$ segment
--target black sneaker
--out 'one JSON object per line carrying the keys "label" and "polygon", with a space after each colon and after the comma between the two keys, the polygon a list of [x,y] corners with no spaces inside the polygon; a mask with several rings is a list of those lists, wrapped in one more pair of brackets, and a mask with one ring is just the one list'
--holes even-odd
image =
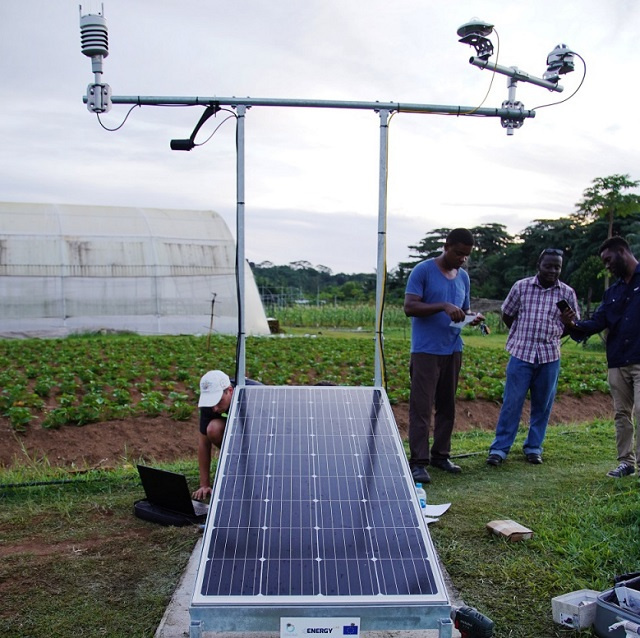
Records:
{"label": "black sneaker", "polygon": [[489,455],[486,461],[487,464],[493,466],[498,466],[502,464],[504,460],[500,455],[494,454],[489,454]]}
{"label": "black sneaker", "polygon": [[449,458],[445,459],[431,460],[430,465],[437,468],[447,472],[456,474],[461,472],[461,467],[451,462]]}
{"label": "black sneaker", "polygon": [[413,466],[411,469],[412,476],[415,482],[426,483],[430,483],[431,481],[430,475],[424,466]]}
{"label": "black sneaker", "polygon": [[635,469],[632,465],[622,462],[615,469],[608,472],[607,476],[615,478],[621,478],[635,473]]}

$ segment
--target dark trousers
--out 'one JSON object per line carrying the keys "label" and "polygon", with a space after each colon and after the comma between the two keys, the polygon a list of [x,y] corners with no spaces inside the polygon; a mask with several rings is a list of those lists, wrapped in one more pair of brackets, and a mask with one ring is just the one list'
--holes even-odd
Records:
{"label": "dark trousers", "polygon": [[[410,465],[428,465],[429,459],[440,460],[449,458],[451,449],[451,437],[455,420],[455,399],[462,359],[462,352],[456,352],[450,355],[435,355],[423,353],[412,353],[410,363],[411,386],[409,412],[409,431]],[[433,444],[429,449],[429,439],[434,411]]]}

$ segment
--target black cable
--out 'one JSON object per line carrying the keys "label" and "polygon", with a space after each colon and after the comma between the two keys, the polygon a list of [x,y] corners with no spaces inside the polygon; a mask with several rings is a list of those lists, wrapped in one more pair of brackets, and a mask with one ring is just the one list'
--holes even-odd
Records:
{"label": "black cable", "polygon": [[[80,484],[98,482],[106,482],[113,481],[114,477],[108,475],[102,476],[86,478],[64,479],[58,479],[35,481],[29,481],[18,483],[14,483],[0,484],[0,490],[30,487],[44,487],[56,485],[75,484]],[[139,481],[139,475],[133,474],[116,477],[117,482],[128,481]],[[195,475],[184,474],[189,479],[196,479]]]}
{"label": "black cable", "polygon": [[[127,113],[123,121],[115,128],[109,128],[103,124],[99,113],[96,114],[98,121],[102,127],[106,130],[110,132],[114,132],[118,130],[123,127],[130,115],[134,108],[139,107],[143,107],[138,98],[138,102],[131,107]],[[185,107],[190,105],[163,104],[149,105],[151,106],[176,107]]]}
{"label": "black cable", "polygon": [[534,107],[535,108],[531,110],[535,110],[564,103],[576,95],[576,94],[580,89],[586,77],[586,73],[587,69],[585,59],[579,54],[574,52],[574,56],[575,55],[582,61],[583,65],[583,75],[581,80],[578,86],[572,94],[562,100],[555,102],[542,105]]}
{"label": "black cable", "polygon": [[[68,484],[80,484],[96,482],[105,482],[110,477],[100,476],[101,477],[68,479],[54,479],[46,481],[30,481],[19,483],[0,484],[0,490],[12,488],[34,487],[55,485]],[[133,480],[139,477],[132,475],[121,477],[125,480]]]}
{"label": "black cable", "polygon": [[[195,148],[196,147],[202,146],[209,142],[220,128],[225,122],[233,117],[237,120],[237,116],[234,112],[230,112],[232,113],[222,121],[205,140],[201,143],[195,144]],[[228,109],[218,109],[221,110],[228,111]]]}
{"label": "black cable", "polygon": [[0,490],[4,489],[28,487],[45,486],[61,484],[78,483],[86,483],[93,482],[104,479],[93,478],[91,479],[61,479],[46,481],[34,481],[19,483],[0,484]]}
{"label": "black cable", "polygon": [[129,110],[126,115],[123,121],[115,128],[110,128],[104,125],[101,120],[99,112],[96,114],[98,121],[102,127],[106,130],[110,132],[114,132],[118,130],[123,127],[134,108],[142,106],[139,104],[134,104]]}
{"label": "black cable", "polygon": [[[381,380],[385,391],[388,391],[388,379],[384,346],[384,332],[383,328],[384,318],[384,310],[386,299],[387,275],[386,246],[387,230],[385,221],[385,226],[383,230],[384,237],[385,255],[382,274],[378,273],[382,278],[380,301],[380,312],[376,319],[376,323],[380,328],[377,332],[376,336],[380,358],[381,374],[382,378]],[[395,113],[394,111],[390,116],[385,125],[388,131],[387,138],[386,152],[385,173],[385,193],[388,193],[389,160],[389,155],[390,125]],[[388,195],[385,195],[388,199]]]}
{"label": "black cable", "polygon": [[[380,340],[380,347],[381,359],[383,374],[383,386],[386,392],[388,389],[388,379],[384,346],[384,334],[382,329],[379,336]],[[386,289],[387,281],[386,262],[385,264],[385,271],[383,275],[383,279],[381,297],[381,307],[380,309],[381,325],[384,317],[384,310],[386,299]]]}
{"label": "black cable", "polygon": [[[238,313],[238,327],[235,362],[235,372],[236,384],[238,379],[240,351],[240,345],[242,337],[242,316],[243,318],[240,288],[240,269],[238,248],[239,226],[239,220],[237,217],[236,222],[236,242],[235,261],[236,283],[236,293]],[[237,125],[238,115],[233,111],[229,109],[222,109],[216,104],[215,106],[209,103],[208,109],[215,109],[214,114],[219,111],[224,111],[231,114],[221,122],[205,140],[198,144],[193,143],[193,147],[198,146],[202,146],[209,142],[224,123],[233,117],[236,119],[236,159],[238,156],[238,129]],[[139,102],[130,108],[121,124],[114,128],[109,128],[104,125],[100,119],[100,115],[97,113],[97,118],[101,126],[106,130],[112,132],[116,131],[123,127],[134,108],[142,106]],[[192,141],[199,128],[207,118],[203,116],[192,135]],[[189,105],[173,105],[155,104],[154,106],[191,106]]]}
{"label": "black cable", "polygon": [[[132,105],[122,122],[114,128],[110,128],[104,125],[98,112],[96,115],[98,120],[102,128],[110,132],[114,132],[122,128],[128,119],[134,108],[143,106],[140,102],[138,97],[138,101],[136,104]],[[202,106],[204,105],[211,106],[211,103],[204,103],[200,104],[166,104],[160,103],[147,105],[147,106],[185,108],[192,106]],[[226,118],[203,143],[194,145],[196,146],[200,146],[207,143],[213,136],[224,122],[230,118]],[[235,117],[237,117],[234,112],[228,109],[217,108],[218,111],[225,111],[230,113]]]}
{"label": "black cable", "polygon": [[[240,231],[239,224],[240,220],[236,210],[236,239],[235,262],[236,286],[237,311],[238,315],[235,363],[235,374],[236,384],[244,384],[244,379],[240,380],[238,375],[240,364],[240,344],[243,337],[242,328],[243,323],[242,321],[243,313],[242,302],[240,288],[240,280],[239,245]],[[238,117],[236,114],[236,163],[239,155],[239,140]],[[238,171],[236,171],[236,188],[239,177]]]}

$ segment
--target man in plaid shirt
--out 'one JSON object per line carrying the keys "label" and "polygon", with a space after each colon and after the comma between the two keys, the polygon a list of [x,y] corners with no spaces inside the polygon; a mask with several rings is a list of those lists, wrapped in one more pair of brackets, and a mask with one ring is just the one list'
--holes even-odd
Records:
{"label": "man in plaid shirt", "polygon": [[540,255],[537,263],[538,271],[536,275],[517,281],[512,287],[502,306],[502,319],[510,330],[506,347],[511,356],[507,365],[503,403],[496,428],[496,436],[490,447],[487,464],[497,466],[505,460],[517,435],[523,407],[528,391],[531,397],[530,428],[522,449],[526,459],[531,464],[542,464],[542,445],[555,396],[560,367],[560,341],[566,329],[561,319],[561,311],[556,303],[564,301],[578,314],[577,297],[573,289],[559,280],[562,267],[563,253],[560,249],[546,248]]}

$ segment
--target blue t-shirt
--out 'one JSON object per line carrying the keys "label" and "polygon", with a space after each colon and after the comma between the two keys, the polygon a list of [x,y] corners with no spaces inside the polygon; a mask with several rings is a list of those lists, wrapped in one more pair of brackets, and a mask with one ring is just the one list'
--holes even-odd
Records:
{"label": "blue t-shirt", "polygon": [[[460,268],[454,280],[444,276],[433,259],[429,259],[416,265],[410,274],[405,293],[417,296],[425,303],[439,303],[445,301],[458,306],[466,312],[470,306],[470,283],[468,273]],[[451,320],[445,312],[439,312],[426,317],[412,317],[411,352],[424,353],[440,355],[448,355],[462,350],[463,344],[460,334],[461,328],[450,326]]]}

